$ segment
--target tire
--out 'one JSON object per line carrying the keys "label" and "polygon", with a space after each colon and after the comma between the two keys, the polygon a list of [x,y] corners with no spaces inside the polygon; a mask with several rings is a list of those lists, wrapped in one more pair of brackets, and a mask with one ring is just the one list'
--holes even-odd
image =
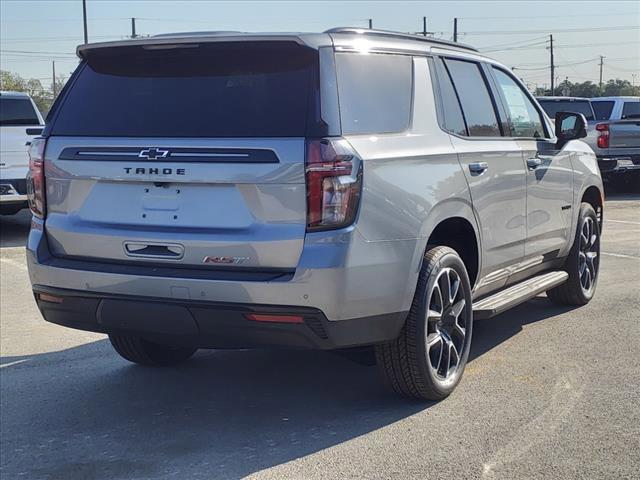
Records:
{"label": "tire", "polygon": [[[412,305],[405,325],[396,340],[376,346],[376,361],[386,383],[398,394],[423,400],[441,400],[451,394],[461,379],[469,355],[473,323],[471,290],[467,272],[463,262],[455,251],[449,247],[435,246],[428,249],[424,257]],[[446,295],[447,290],[453,294]]]}
{"label": "tire", "polygon": [[196,348],[182,347],[175,347],[153,343],[136,336],[124,335],[110,334],[109,339],[113,347],[120,356],[133,363],[146,366],[170,366],[178,364],[185,361],[191,357],[197,350]]}
{"label": "tire", "polygon": [[596,212],[590,204],[582,203],[580,207],[578,222],[575,239],[564,266],[564,270],[569,274],[567,282],[546,292],[552,302],[560,305],[579,306],[587,304],[593,297],[596,288],[599,270],[600,246],[600,230]]}

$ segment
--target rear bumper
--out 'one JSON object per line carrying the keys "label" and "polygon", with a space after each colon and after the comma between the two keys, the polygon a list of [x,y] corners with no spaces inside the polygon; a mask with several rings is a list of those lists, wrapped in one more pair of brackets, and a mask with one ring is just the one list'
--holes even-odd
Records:
{"label": "rear bumper", "polygon": [[[417,240],[386,242],[366,242],[355,229],[307,235],[298,267],[289,274],[266,278],[258,274],[236,275],[237,272],[162,268],[156,263],[135,266],[78,260],[64,260],[51,255],[43,222],[34,216],[27,244],[27,263],[31,283],[37,292],[60,291],[73,299],[63,303],[64,307],[48,305],[42,312],[48,321],[86,330],[107,331],[114,326],[101,320],[98,309],[105,299],[121,299],[136,312],[144,312],[147,302],[155,305],[153,310],[163,315],[176,311],[174,307],[159,308],[163,305],[177,305],[182,313],[176,315],[190,319],[192,333],[180,332],[179,337],[201,346],[228,346],[281,345],[321,348],[325,349],[379,343],[396,337],[409,310],[415,289],[419,265],[412,265]],[[257,310],[273,309],[281,313],[304,311],[304,325],[262,325],[246,320],[244,313]],[[162,335],[154,329],[157,325],[150,320],[134,327],[135,332]],[[312,327],[313,321],[323,326],[326,336],[318,335]],[[138,313],[122,317],[135,324]],[[72,313],[81,306],[81,313]]]}
{"label": "rear bumper", "polygon": [[607,179],[621,175],[640,172],[640,154],[627,155],[623,154],[617,155],[597,156],[598,163],[603,179]]}
{"label": "rear bumper", "polygon": [[22,205],[26,207],[28,203],[26,185],[26,179],[6,179],[2,178],[0,181],[0,204],[5,205]]}
{"label": "rear bumper", "polygon": [[[33,285],[36,302],[46,321],[72,328],[96,332],[140,335],[147,339],[161,343],[202,348],[234,348],[279,347],[332,349],[380,343],[397,337],[406,317],[406,312],[366,317],[336,322],[329,322],[319,309],[285,306],[173,300],[125,295],[99,294]],[[246,318],[251,313],[273,315],[294,315],[302,320],[298,323],[257,322]]]}

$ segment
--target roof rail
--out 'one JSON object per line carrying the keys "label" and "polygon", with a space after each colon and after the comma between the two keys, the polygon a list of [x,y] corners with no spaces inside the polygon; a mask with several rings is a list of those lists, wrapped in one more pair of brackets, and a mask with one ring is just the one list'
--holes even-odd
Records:
{"label": "roof rail", "polygon": [[459,48],[477,52],[479,51],[475,48],[466,44],[445,40],[414,34],[383,30],[351,27],[336,27],[323,32],[328,34],[335,33],[353,33],[376,36],[395,38],[419,41]]}

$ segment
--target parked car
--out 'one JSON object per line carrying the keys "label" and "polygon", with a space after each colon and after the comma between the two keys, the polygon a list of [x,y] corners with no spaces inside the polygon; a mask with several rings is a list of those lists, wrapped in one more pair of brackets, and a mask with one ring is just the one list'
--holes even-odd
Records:
{"label": "parked car", "polygon": [[585,117],[590,126],[595,122],[595,114],[589,98],[575,97],[547,96],[545,97],[537,97],[538,101],[547,114],[551,119],[555,118],[556,113],[561,112],[573,112],[580,113],[585,116]]}
{"label": "parked car", "polygon": [[422,399],[441,399],[450,394],[461,379],[469,355],[474,319],[489,318],[546,291],[551,302],[583,306],[594,296],[598,275],[604,192],[594,153],[583,141],[587,122],[582,114],[558,112],[554,129],[542,109],[508,68],[462,44],[391,32],[342,28],[318,34],[192,33],[78,46],[81,63],[54,106],[42,137],[31,144],[31,206],[34,216],[27,247],[29,273],[38,307],[47,321],[79,329],[107,333],[115,350],[126,359],[142,365],[172,365],[190,358],[198,348],[249,348],[267,346],[336,349],[371,346],[383,376],[397,393]]}
{"label": "parked car", "polygon": [[28,163],[27,146],[31,140],[42,133],[44,123],[41,115],[32,99],[26,93],[18,92],[0,91],[0,214],[14,214],[27,206],[26,176],[29,168]]}
{"label": "parked car", "polygon": [[588,142],[593,149],[597,156],[600,169],[604,180],[620,186],[640,189],[640,97],[599,97],[591,100],[596,116],[595,132],[589,135]]}

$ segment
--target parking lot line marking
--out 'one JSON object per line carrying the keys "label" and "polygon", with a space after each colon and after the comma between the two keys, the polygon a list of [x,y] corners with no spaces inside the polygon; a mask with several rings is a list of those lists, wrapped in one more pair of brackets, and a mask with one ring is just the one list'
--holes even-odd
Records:
{"label": "parking lot line marking", "polygon": [[604,255],[607,255],[616,257],[633,259],[640,260],[640,257],[636,256],[623,254],[619,254],[607,252],[600,252]]}
{"label": "parking lot line marking", "polygon": [[15,365],[28,361],[30,359],[21,359],[23,360],[19,360],[3,364],[0,364],[0,368],[3,368]]}
{"label": "parking lot line marking", "polygon": [[0,257],[0,262],[8,264],[25,271],[27,270],[26,265],[13,259],[4,257]]}
{"label": "parking lot line marking", "polygon": [[627,224],[640,225],[640,222],[629,221],[619,220],[608,219],[604,221],[607,222],[609,222]]}

